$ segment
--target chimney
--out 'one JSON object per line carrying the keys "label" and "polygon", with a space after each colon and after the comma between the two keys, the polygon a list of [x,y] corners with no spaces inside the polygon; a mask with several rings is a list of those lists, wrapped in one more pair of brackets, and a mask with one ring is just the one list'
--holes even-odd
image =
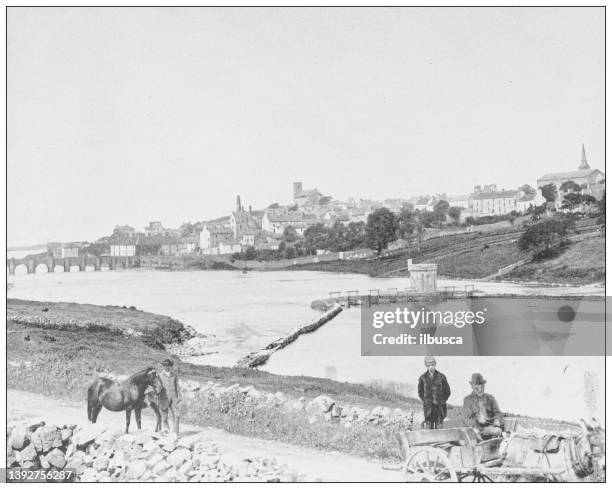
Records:
{"label": "chimney", "polygon": [[236,197],[236,211],[239,212],[242,210],[240,197],[238,194]]}
{"label": "chimney", "polygon": [[249,214],[252,214],[252,207],[253,206],[249,205]]}

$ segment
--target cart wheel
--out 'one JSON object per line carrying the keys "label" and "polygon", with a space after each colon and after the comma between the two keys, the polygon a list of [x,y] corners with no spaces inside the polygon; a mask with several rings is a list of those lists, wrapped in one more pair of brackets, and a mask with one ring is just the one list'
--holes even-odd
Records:
{"label": "cart wheel", "polygon": [[456,472],[445,451],[435,447],[426,446],[415,449],[409,457],[403,469],[404,479],[407,482],[457,482],[458,480]]}

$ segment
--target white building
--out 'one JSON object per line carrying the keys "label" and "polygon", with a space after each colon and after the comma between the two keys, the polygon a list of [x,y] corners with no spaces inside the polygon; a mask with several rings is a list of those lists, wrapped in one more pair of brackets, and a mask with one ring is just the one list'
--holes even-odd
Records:
{"label": "white building", "polygon": [[536,194],[526,194],[518,198],[516,202],[517,210],[518,212],[523,213],[527,212],[531,208],[538,207],[545,203],[545,200],[541,193],[541,190],[538,190]]}
{"label": "white building", "polygon": [[132,237],[124,237],[111,241],[110,246],[110,255],[112,256],[131,257],[136,256],[138,242],[138,238]]}
{"label": "white building", "polygon": [[517,210],[517,200],[521,194],[518,190],[502,190],[500,191],[494,190],[492,191],[485,191],[474,193],[470,198],[470,206],[472,210],[482,216],[493,215],[504,215]]}

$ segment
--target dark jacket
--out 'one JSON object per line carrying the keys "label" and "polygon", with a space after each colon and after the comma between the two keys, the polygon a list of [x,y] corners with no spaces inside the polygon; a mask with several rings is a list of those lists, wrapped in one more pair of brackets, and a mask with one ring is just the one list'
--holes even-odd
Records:
{"label": "dark jacket", "polygon": [[428,419],[433,407],[437,406],[442,420],[447,416],[447,408],[446,403],[451,393],[450,387],[444,374],[436,370],[431,377],[427,371],[419,377],[418,386],[418,395],[423,403],[423,406],[425,419]]}
{"label": "dark jacket", "polygon": [[473,393],[464,398],[463,411],[464,425],[479,428],[493,423],[495,419],[499,420],[501,426],[503,426],[503,415],[495,399],[491,394],[485,393],[483,395],[484,408],[486,413],[486,423],[481,425],[478,421],[479,413],[480,413],[479,400],[478,396]]}

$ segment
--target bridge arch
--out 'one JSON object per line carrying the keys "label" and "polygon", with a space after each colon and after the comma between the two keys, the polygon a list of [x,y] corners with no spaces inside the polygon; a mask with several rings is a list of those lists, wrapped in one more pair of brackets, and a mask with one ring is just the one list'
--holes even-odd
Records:
{"label": "bridge arch", "polygon": [[39,263],[35,266],[34,273],[38,274],[39,273],[49,273],[49,268],[47,264],[45,263]]}
{"label": "bridge arch", "polygon": [[24,275],[28,274],[28,269],[26,264],[24,263],[18,263],[20,264],[16,264],[15,269],[14,271],[15,275]]}

